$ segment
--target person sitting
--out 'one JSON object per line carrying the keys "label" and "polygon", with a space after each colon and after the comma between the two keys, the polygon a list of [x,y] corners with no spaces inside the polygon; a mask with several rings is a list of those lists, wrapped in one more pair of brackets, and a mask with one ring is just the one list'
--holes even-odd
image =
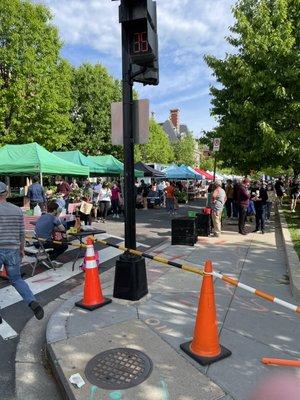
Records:
{"label": "person sitting", "polygon": [[[41,216],[37,221],[35,228],[35,233],[38,238],[43,240],[43,245],[44,249],[51,248],[54,249],[48,253],[51,260],[54,260],[68,249],[68,244],[63,242],[63,237],[66,231],[64,226],[58,217],[60,210],[59,205],[55,202],[50,202],[47,207],[47,212],[41,215]],[[53,243],[53,235],[58,233],[62,234],[61,235],[60,240],[63,243]],[[54,266],[61,266],[61,263],[53,261]],[[57,236],[55,239],[58,240]]]}

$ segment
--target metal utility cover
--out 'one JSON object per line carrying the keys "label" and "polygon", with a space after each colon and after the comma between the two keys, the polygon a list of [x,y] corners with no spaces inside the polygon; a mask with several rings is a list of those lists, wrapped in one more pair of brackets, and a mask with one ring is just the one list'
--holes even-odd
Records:
{"label": "metal utility cover", "polygon": [[98,354],[87,363],[85,370],[85,374],[89,382],[103,389],[119,390],[126,389],[136,386],[145,381],[151,374],[153,366],[152,362],[148,356],[142,352],[138,350],[126,348],[116,348]]}

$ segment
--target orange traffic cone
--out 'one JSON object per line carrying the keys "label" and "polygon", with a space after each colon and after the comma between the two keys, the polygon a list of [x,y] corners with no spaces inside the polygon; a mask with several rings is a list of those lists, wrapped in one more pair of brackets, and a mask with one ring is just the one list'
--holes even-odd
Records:
{"label": "orange traffic cone", "polygon": [[196,361],[202,365],[207,365],[227,357],[231,355],[231,351],[227,349],[219,344],[215,302],[214,293],[213,276],[211,275],[212,271],[212,261],[205,261],[204,274],[200,296],[194,331],[194,336],[193,340],[182,344],[180,346],[182,350]]}
{"label": "orange traffic cone", "polygon": [[0,278],[6,280],[8,280],[8,275],[6,269],[6,268],[3,264],[0,270]]}
{"label": "orange traffic cone", "polygon": [[82,308],[87,309],[91,311],[104,306],[112,301],[110,298],[104,298],[102,292],[100,278],[96,259],[93,245],[93,241],[89,236],[86,243],[87,247],[85,258],[85,277],[84,292],[83,299],[80,301],[75,303],[75,305]]}

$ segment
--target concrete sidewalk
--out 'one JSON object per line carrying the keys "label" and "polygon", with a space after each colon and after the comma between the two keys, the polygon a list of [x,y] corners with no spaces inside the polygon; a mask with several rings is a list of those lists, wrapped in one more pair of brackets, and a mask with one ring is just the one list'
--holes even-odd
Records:
{"label": "concrete sidewalk", "polygon": [[[221,344],[232,351],[232,356],[205,368],[200,366],[179,349],[179,345],[192,337],[201,278],[197,275],[150,261],[147,265],[149,295],[135,303],[113,299],[112,303],[100,309],[90,312],[74,307],[74,302],[81,297],[82,288],[78,288],[78,293],[62,304],[50,319],[47,330],[47,342],[52,365],[65,393],[65,397],[71,399],[178,400],[247,400],[251,391],[259,379],[274,367],[261,365],[260,359],[265,356],[281,358],[300,358],[299,336],[300,332],[299,315],[275,304],[267,302],[249,293],[215,280],[215,289]],[[200,238],[195,247],[171,246],[168,241],[153,249],[152,253],[161,255],[178,262],[185,261],[202,267],[206,259],[212,259],[215,270],[237,278],[244,283],[265,291],[294,304],[289,286],[283,278],[286,268],[282,246],[274,221],[269,224],[266,235],[254,233],[244,237],[236,233],[237,227],[230,223],[224,226],[225,231],[221,238]],[[84,373],[87,362],[100,352],[119,347],[127,347],[143,351],[153,361],[153,370],[148,379],[136,387],[120,391],[110,391],[98,388],[89,383]],[[114,270],[109,270],[101,275],[105,295],[111,296]],[[86,383],[80,390],[69,383],[69,377],[78,371]]]}

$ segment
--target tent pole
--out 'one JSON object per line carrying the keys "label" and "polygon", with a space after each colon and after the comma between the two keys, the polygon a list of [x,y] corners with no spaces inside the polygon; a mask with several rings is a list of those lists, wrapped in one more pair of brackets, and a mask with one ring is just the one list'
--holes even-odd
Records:
{"label": "tent pole", "polygon": [[43,187],[43,176],[41,170],[40,173],[40,183]]}

